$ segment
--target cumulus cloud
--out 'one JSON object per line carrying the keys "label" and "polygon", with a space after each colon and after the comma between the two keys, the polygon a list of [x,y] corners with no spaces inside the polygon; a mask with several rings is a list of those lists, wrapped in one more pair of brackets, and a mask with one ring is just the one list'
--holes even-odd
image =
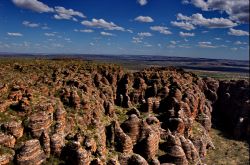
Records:
{"label": "cumulus cloud", "polygon": [[37,0],[12,0],[13,3],[18,7],[31,10],[37,12],[41,13],[46,12],[53,12],[54,10],[54,9],[43,3]]}
{"label": "cumulus cloud", "polygon": [[237,30],[232,28],[230,28],[228,33],[229,35],[238,36],[249,36],[249,32],[241,30]]}
{"label": "cumulus cloud", "polygon": [[82,13],[78,11],[74,11],[73,9],[65,9],[65,8],[60,6],[56,6],[55,9],[56,14],[54,16],[55,19],[61,19],[72,20],[76,21],[78,20],[74,17],[76,16],[82,18],[86,18],[86,16]]}
{"label": "cumulus cloud", "polygon": [[198,45],[199,47],[204,48],[215,48],[217,47],[211,44],[213,43],[209,42],[199,42]]}
{"label": "cumulus cloud", "polygon": [[66,8],[59,6],[54,7],[56,8],[52,8],[42,2],[41,2],[37,0],[12,0],[13,3],[18,7],[31,10],[37,12],[42,13],[47,12],[51,12],[55,13],[54,16],[55,19],[65,19],[70,20],[77,21],[77,18],[75,18],[76,16],[82,18],[86,18],[86,16],[82,13],[78,11],[76,11],[72,9],[64,9]]}
{"label": "cumulus cloud", "polygon": [[56,35],[53,33],[44,33],[45,36],[52,37]]}
{"label": "cumulus cloud", "polygon": [[36,28],[34,27],[39,27],[39,24],[30,22],[28,21],[23,21],[22,24],[27,27]]}
{"label": "cumulus cloud", "polygon": [[181,20],[190,21],[192,19],[190,17],[186,16],[181,13],[178,13],[177,16],[177,20]]}
{"label": "cumulus cloud", "polygon": [[147,0],[137,0],[138,3],[142,6],[146,5],[148,3]]}
{"label": "cumulus cloud", "polygon": [[19,37],[23,36],[23,34],[15,32],[7,32],[7,35],[12,36]]}
{"label": "cumulus cloud", "polygon": [[249,23],[249,0],[206,0],[208,1],[202,0],[185,0],[184,3],[185,4],[192,4],[197,7],[200,8],[205,11],[217,10],[219,11],[226,12],[229,16],[230,19],[238,22],[245,23]]}
{"label": "cumulus cloud", "polygon": [[179,32],[179,35],[182,37],[192,37],[196,35],[193,33],[191,33]]}
{"label": "cumulus cloud", "polygon": [[203,17],[203,15],[199,13],[193,14],[193,15],[189,17],[184,15],[180,13],[177,16],[177,20],[187,21],[185,22],[187,23],[199,26],[210,28],[227,28],[237,26],[237,23],[235,23],[229,19],[223,18],[207,18]]}
{"label": "cumulus cloud", "polygon": [[135,21],[147,23],[154,22],[154,21],[151,17],[147,16],[139,16],[134,19]]}
{"label": "cumulus cloud", "polygon": [[151,33],[147,32],[142,32],[137,34],[139,35],[137,36],[144,37],[151,37],[153,35]]}
{"label": "cumulus cloud", "polygon": [[124,31],[126,30],[122,27],[118,26],[112,22],[108,22],[103,19],[96,19],[94,18],[90,21],[82,21],[81,23],[84,25],[89,27],[102,28],[106,30],[113,30]]}
{"label": "cumulus cloud", "polygon": [[106,32],[101,32],[100,34],[104,36],[114,36],[114,34]]}
{"label": "cumulus cloud", "polygon": [[152,26],[149,28],[153,31],[156,31],[163,34],[168,35],[173,33],[167,29],[169,28],[162,26]]}
{"label": "cumulus cloud", "polygon": [[192,23],[186,22],[181,21],[183,22],[170,21],[172,22],[170,23],[174,26],[178,27],[182,29],[189,30],[194,30],[195,29],[194,25],[190,24]]}

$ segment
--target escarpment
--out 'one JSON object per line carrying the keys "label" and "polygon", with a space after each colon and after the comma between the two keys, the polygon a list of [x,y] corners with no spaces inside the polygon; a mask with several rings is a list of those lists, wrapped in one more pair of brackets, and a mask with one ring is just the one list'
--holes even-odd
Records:
{"label": "escarpment", "polygon": [[[112,165],[144,165],[175,164],[179,165],[194,164],[201,164],[207,154],[207,150],[215,148],[209,134],[212,124],[212,113],[217,113],[228,116],[226,123],[230,123],[230,127],[235,136],[240,137],[249,136],[249,84],[245,81],[230,82],[211,79],[202,79],[189,72],[174,68],[151,68],[138,72],[126,72],[118,66],[104,65],[97,65],[86,63],[54,61],[47,61],[47,63],[23,64],[22,70],[15,70],[14,64],[10,64],[6,69],[5,75],[9,71],[17,77],[10,80],[0,80],[0,123],[1,127],[0,138],[0,164],[7,164],[11,162],[15,164],[48,164],[52,161],[58,162],[62,164],[97,165],[107,164]],[[2,152],[4,148],[7,152]]]}

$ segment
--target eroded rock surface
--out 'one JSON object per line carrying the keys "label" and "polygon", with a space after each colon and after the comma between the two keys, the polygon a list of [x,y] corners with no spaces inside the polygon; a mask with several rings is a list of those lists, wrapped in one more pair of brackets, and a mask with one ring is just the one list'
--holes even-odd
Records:
{"label": "eroded rock surface", "polygon": [[26,64],[18,65],[20,69],[14,69],[17,65],[10,64],[6,71],[10,71],[17,79],[6,82],[0,82],[0,123],[1,127],[0,140],[0,147],[16,152],[6,153],[0,152],[0,164],[7,164],[11,162],[18,164],[36,164],[47,163],[52,160],[57,160],[64,163],[88,165],[143,165],[176,164],[180,165],[193,164],[201,164],[209,148],[214,148],[209,132],[212,124],[211,119],[214,106],[220,107],[215,111],[229,117],[227,122],[231,124],[232,132],[238,137],[249,136],[249,83],[244,81],[230,82],[218,81],[210,78],[202,79],[191,73],[175,68],[151,68],[138,72],[130,73],[123,71],[119,66],[103,65],[95,65],[73,61],[51,61],[47,63]]}

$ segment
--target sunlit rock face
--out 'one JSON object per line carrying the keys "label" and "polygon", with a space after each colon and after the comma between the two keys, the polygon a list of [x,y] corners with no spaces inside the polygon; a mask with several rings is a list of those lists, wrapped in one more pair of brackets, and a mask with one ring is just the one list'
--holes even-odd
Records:
{"label": "sunlit rock face", "polygon": [[103,65],[92,65],[88,63],[80,64],[73,62],[58,61],[45,64],[26,64],[19,73],[25,78],[11,81],[7,84],[0,81],[0,93],[6,97],[0,97],[0,108],[1,114],[0,123],[1,127],[0,140],[0,146],[11,152],[0,154],[0,164],[7,164],[11,162],[15,164],[42,164],[53,160],[70,164],[95,165],[141,165],[178,164],[182,165],[191,164],[199,164],[205,159],[208,148],[214,148],[209,132],[212,125],[211,118],[214,107],[218,107],[215,112],[227,116],[233,133],[237,137],[249,136],[248,118],[249,114],[249,91],[248,82],[242,81],[232,82],[215,80],[210,78],[202,79],[191,73],[175,68],[150,68],[137,72],[129,73],[117,66]]}
{"label": "sunlit rock face", "polygon": [[17,164],[23,165],[30,164],[41,164],[46,160],[46,156],[41,148],[39,141],[36,139],[32,140],[30,140],[25,142],[21,148],[19,153],[17,153],[16,158]]}

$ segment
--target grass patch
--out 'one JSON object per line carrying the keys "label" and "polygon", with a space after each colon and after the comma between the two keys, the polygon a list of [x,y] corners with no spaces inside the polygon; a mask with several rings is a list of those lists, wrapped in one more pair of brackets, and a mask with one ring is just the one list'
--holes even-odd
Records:
{"label": "grass patch", "polygon": [[208,150],[208,152],[206,158],[204,162],[205,163],[209,165],[215,164],[218,165],[245,165],[249,164],[249,147],[247,143],[247,142],[238,141],[225,138],[219,130],[211,129],[210,134],[211,137],[213,142],[216,149],[214,150]]}

